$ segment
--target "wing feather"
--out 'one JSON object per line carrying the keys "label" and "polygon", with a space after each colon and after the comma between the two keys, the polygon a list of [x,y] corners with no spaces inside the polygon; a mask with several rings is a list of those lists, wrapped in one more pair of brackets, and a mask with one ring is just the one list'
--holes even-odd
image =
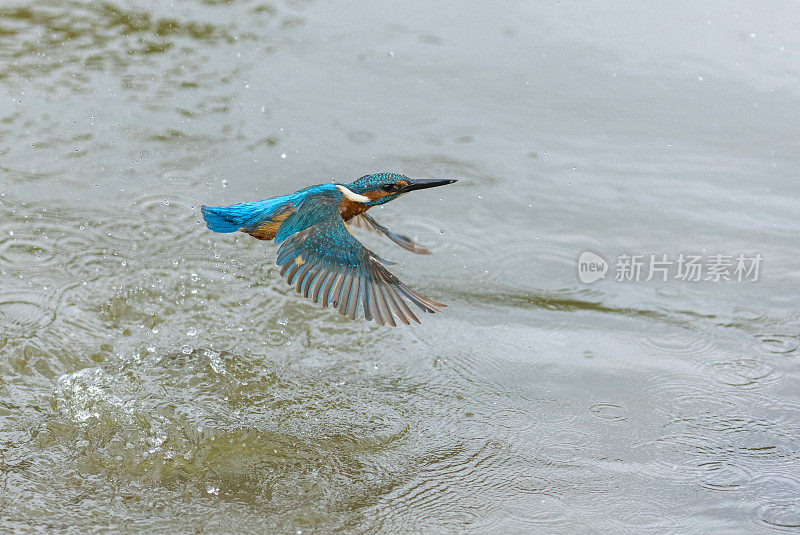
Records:
{"label": "wing feather", "polygon": [[301,270],[299,270],[296,276],[296,283],[295,288],[298,293],[301,293],[303,283],[307,275],[311,270],[313,266],[310,262],[306,262],[303,266]]}
{"label": "wing feather", "polygon": [[397,325],[393,316],[392,312],[392,308],[389,302],[390,300],[387,290],[386,286],[382,284],[380,280],[376,278],[376,288],[380,293],[382,302],[384,306],[382,313],[385,319],[391,326],[396,327]]}
{"label": "wing feather", "polygon": [[363,302],[365,313],[365,318],[368,322],[373,320],[373,299],[371,295],[371,286],[368,281],[367,277],[363,277],[364,293]]}
{"label": "wing feather", "polygon": [[315,281],[314,286],[312,293],[313,302],[318,304],[319,300],[320,292],[326,280],[331,276],[331,271],[323,267],[321,276]]}
{"label": "wing feather", "polygon": [[396,326],[401,323],[421,322],[408,305],[413,304],[425,313],[439,312],[444,305],[423,296],[403,284],[381,264],[382,260],[352,236],[338,212],[341,193],[325,190],[320,193],[306,195],[296,212],[289,215],[278,230],[276,240],[280,245],[276,259],[281,274],[296,291],[326,307],[330,304],[342,315],[354,319],[359,315],[359,309],[363,309],[363,317],[378,324]]}
{"label": "wing feather", "polygon": [[410,325],[410,323],[404,312],[397,301],[402,301],[396,293],[393,287],[385,283],[381,286],[386,294],[387,301],[391,307],[392,311],[397,318],[406,325]]}
{"label": "wing feather", "polygon": [[346,271],[343,270],[338,274],[337,279],[332,292],[331,302],[334,307],[338,307],[340,302],[341,293],[341,289],[345,279],[347,275]]}
{"label": "wing feather", "polygon": [[291,266],[286,275],[286,278],[289,285],[293,284],[294,278],[297,273],[302,267],[301,265],[295,264]]}
{"label": "wing feather", "polygon": [[312,270],[308,275],[304,283],[303,290],[303,297],[308,298],[311,291],[313,287],[315,280],[323,273],[323,269],[319,262],[317,262]]}
{"label": "wing feather", "polygon": [[359,276],[355,276],[354,279],[350,297],[348,301],[347,312],[347,317],[354,320],[356,317],[357,312],[360,298],[362,285]]}
{"label": "wing feather", "polygon": [[400,312],[401,321],[405,321],[403,322],[409,325],[411,321],[418,323],[422,323],[408,306],[403,298],[401,298],[396,289],[390,286],[389,287],[393,293],[393,297],[394,301]]}
{"label": "wing feather", "polygon": [[341,298],[338,309],[340,314],[344,316],[347,312],[347,309],[349,305],[349,301],[351,297],[352,288],[354,280],[354,275],[352,271],[350,271],[345,278],[342,290]]}
{"label": "wing feather", "polygon": [[379,301],[379,294],[373,280],[371,278],[368,284],[369,284],[372,301],[374,305],[373,310],[373,315],[376,322],[380,325],[385,325],[386,321],[383,317],[381,307]]}
{"label": "wing feather", "polygon": [[329,302],[330,294],[334,284],[338,276],[338,270],[339,272],[338,266],[333,268],[323,291],[323,297],[322,306],[327,307]]}

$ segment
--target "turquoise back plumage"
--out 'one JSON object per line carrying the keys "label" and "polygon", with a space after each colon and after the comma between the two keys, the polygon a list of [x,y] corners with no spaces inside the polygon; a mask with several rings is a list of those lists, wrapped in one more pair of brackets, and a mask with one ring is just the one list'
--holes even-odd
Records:
{"label": "turquoise back plumage", "polygon": [[297,206],[297,211],[286,219],[279,228],[275,237],[275,243],[279,244],[290,235],[304,230],[316,223],[324,216],[336,211],[336,207],[343,197],[334,184],[326,184],[307,188],[298,192],[303,194],[295,202]]}
{"label": "turquoise back plumage", "polygon": [[[224,207],[215,207],[201,206],[202,214],[210,230],[221,233],[231,233],[242,229],[251,230],[257,227],[266,219],[282,211],[287,204],[300,205],[307,196],[322,193],[338,194],[333,183],[310,186],[293,193],[259,201],[240,203]],[[376,173],[364,176],[349,184],[345,184],[351,191],[361,194],[371,190],[378,189],[384,184],[409,179],[403,175],[395,173]],[[401,194],[389,194],[368,204],[372,205],[381,205],[396,198]],[[279,233],[281,240],[290,234],[287,229]],[[280,243],[276,235],[276,243]]]}
{"label": "turquoise back plumage", "polygon": [[201,211],[209,229],[216,232],[227,233],[235,232],[242,228],[247,229],[256,227],[264,220],[280,210],[280,208],[288,202],[292,202],[296,194],[290,194],[260,201],[240,203],[225,207],[214,207],[202,206]]}
{"label": "turquoise back plumage", "polygon": [[214,207],[202,206],[201,211],[209,229],[216,232],[225,233],[235,232],[241,229],[250,230],[256,228],[266,219],[282,211],[287,204],[298,205],[306,195],[315,191],[335,187],[331,185],[319,185],[308,187],[293,193],[259,201],[240,203],[224,207]]}

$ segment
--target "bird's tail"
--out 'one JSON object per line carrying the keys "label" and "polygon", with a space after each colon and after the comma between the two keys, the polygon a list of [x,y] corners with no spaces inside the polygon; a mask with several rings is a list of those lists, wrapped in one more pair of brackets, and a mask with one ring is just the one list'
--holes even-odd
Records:
{"label": "bird's tail", "polygon": [[231,207],[214,207],[202,206],[201,209],[203,217],[206,222],[207,228],[213,231],[221,233],[227,233],[236,232],[242,225],[244,219],[240,210],[232,210]]}
{"label": "bird's tail", "polygon": [[284,209],[290,199],[288,195],[260,201],[240,203],[223,207],[214,207],[202,206],[201,210],[208,229],[221,233],[231,233],[242,229],[246,231],[258,226],[265,219]]}

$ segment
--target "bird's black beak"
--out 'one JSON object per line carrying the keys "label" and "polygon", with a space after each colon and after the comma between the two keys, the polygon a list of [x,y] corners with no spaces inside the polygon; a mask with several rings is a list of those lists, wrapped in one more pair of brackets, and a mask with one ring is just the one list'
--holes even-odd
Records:
{"label": "bird's black beak", "polygon": [[429,188],[451,184],[456,182],[458,180],[452,179],[412,179],[409,184],[400,190],[401,193],[405,193],[410,191]]}

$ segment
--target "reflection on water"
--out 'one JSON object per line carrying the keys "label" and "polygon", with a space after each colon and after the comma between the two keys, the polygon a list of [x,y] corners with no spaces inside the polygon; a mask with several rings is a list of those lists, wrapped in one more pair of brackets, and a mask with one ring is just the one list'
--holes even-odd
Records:
{"label": "reflection on water", "polygon": [[[232,531],[459,532],[773,532],[800,526],[798,460],[800,319],[796,255],[798,114],[796,33],[787,20],[736,4],[738,18],[694,4],[621,13],[607,4],[482,7],[239,1],[178,2],[161,6],[121,2],[39,0],[0,7],[0,84],[10,103],[0,116],[0,527],[25,531],[34,526],[142,532]],[[246,237],[209,234],[200,221],[198,205],[251,200],[378,170],[396,170],[412,176],[459,178],[458,185],[376,209],[376,218],[429,247],[435,254],[417,259],[369,234],[362,236],[414,288],[451,306],[417,328],[387,329],[346,319],[298,297],[277,277],[272,246]],[[576,260],[584,250],[615,254],[760,253],[765,259],[757,284],[578,282]]]}

